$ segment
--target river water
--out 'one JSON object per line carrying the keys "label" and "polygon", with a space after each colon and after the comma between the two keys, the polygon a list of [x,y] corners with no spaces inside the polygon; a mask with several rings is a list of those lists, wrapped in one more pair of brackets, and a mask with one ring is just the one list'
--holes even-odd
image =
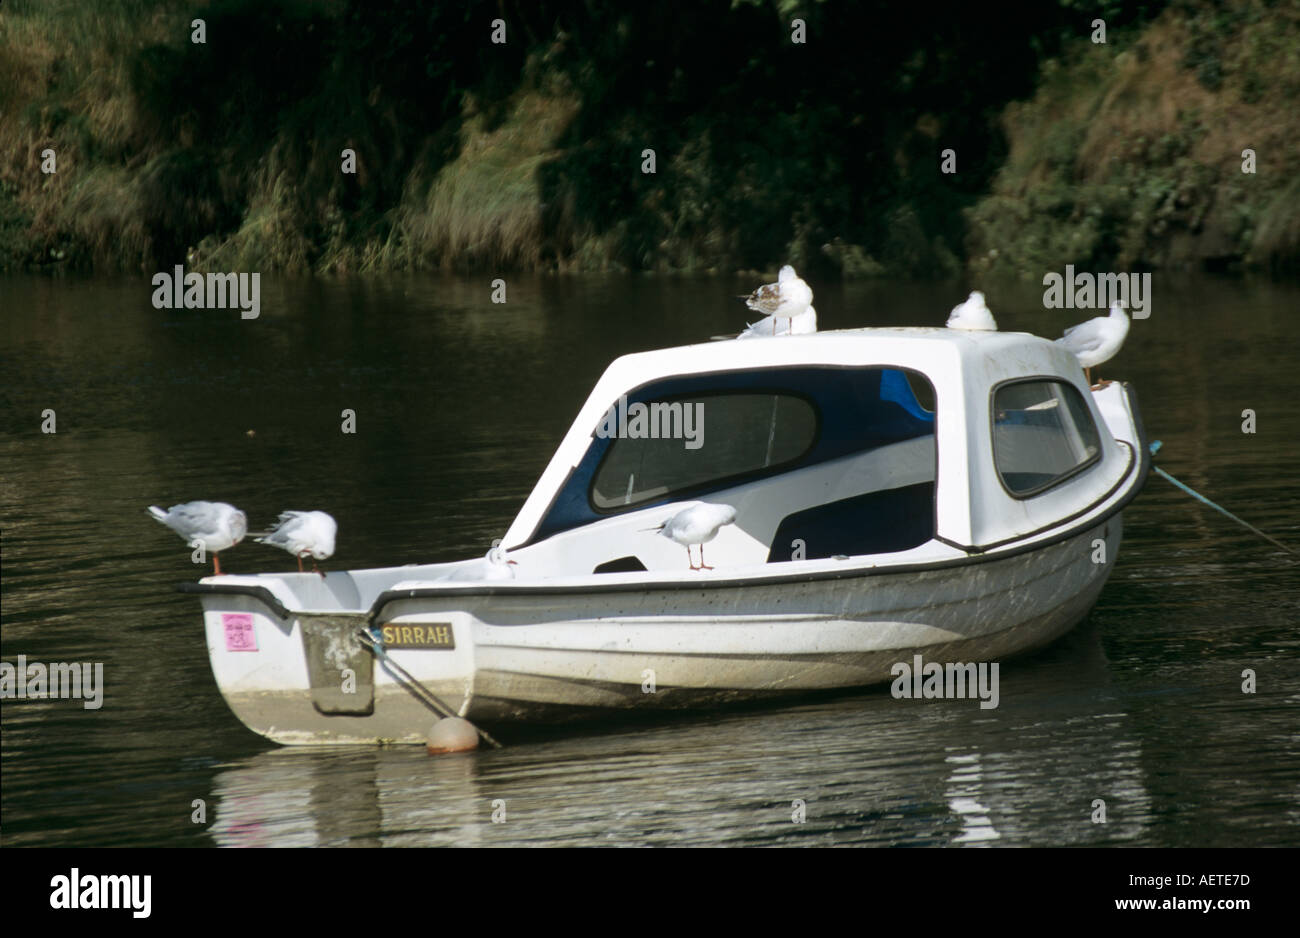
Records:
{"label": "river water", "polygon": [[[982,711],[976,701],[895,701],[884,688],[785,706],[526,734],[506,749],[432,758],[420,748],[300,750],[275,747],[241,726],[225,706],[209,673],[198,602],[172,588],[197,574],[183,542],[145,516],[145,506],[202,498],[236,503],[260,526],[285,508],[326,508],[341,524],[334,569],[477,557],[506,529],[595,380],[616,354],[699,341],[739,327],[749,280],[615,277],[508,278],[506,304],[492,304],[490,279],[263,280],[260,317],[242,321],[237,311],[154,310],[145,279],[0,278],[0,655],[6,661],[103,662],[104,702],[5,700],[0,708],[0,840],[7,845],[650,845],[745,844],[1234,846],[1300,844],[1300,563],[1154,477],[1125,515],[1125,540],[1111,579],[1086,623],[1042,654],[1002,664],[1000,707]],[[1300,546],[1300,408],[1296,408],[1300,288],[1261,280],[1156,278],[1150,319],[1135,322],[1123,352],[1099,373],[1135,383],[1150,438],[1165,441],[1157,464],[1277,537]],[[941,324],[964,285],[873,283],[816,287],[821,326]],[[1040,286],[987,287],[1000,327],[1052,336],[1089,313],[1043,309]],[[287,568],[292,560],[246,544],[222,557],[231,571]],[[355,410],[357,433],[341,434],[342,410]],[[53,410],[56,433],[41,433],[45,410]],[[1255,412],[1255,433],[1243,433],[1243,410]],[[1242,692],[1245,670],[1255,673],[1255,693]]]}

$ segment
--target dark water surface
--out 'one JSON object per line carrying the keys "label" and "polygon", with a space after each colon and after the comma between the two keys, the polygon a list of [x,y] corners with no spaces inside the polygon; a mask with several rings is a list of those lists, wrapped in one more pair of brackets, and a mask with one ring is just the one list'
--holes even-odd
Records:
{"label": "dark water surface", "polygon": [[[649,278],[509,279],[507,304],[493,305],[484,279],[263,280],[261,318],[243,322],[236,311],[154,311],[146,280],[0,279],[0,654],[7,660],[103,662],[106,688],[102,709],[86,711],[79,701],[3,701],[0,837],[5,845],[997,844],[1300,845],[1300,564],[1155,478],[1125,514],[1125,540],[1114,574],[1087,622],[1043,654],[1002,665],[1000,708],[981,711],[977,701],[896,701],[883,689],[776,709],[720,713],[529,736],[503,750],[430,759],[420,748],[299,750],[275,747],[241,726],[225,707],[209,672],[198,602],[172,588],[198,575],[181,540],[145,516],[144,506],[202,498],[236,503],[260,526],[285,508],[325,508],[341,523],[334,569],[478,557],[505,529],[607,362],[625,352],[692,342],[739,327],[749,281]],[[1300,546],[1299,288],[1262,281],[1157,278],[1151,318],[1135,323],[1122,353],[1100,373],[1135,383],[1150,437],[1165,441],[1159,465],[1281,539]],[[966,291],[955,285],[872,284],[817,288],[821,326],[940,324]],[[1089,313],[1042,310],[1040,287],[987,290],[1001,328],[1052,335]],[[288,569],[293,559],[248,542],[222,558],[233,572]],[[356,410],[358,433],[340,433],[342,409]],[[40,433],[44,409],[56,411],[57,434]],[[1256,672],[1258,692],[1242,693],[1242,670]],[[1094,800],[1105,800],[1107,824],[1091,823]],[[206,801],[207,823],[192,823],[194,799]],[[1257,433],[1241,432],[1245,408],[1256,412]],[[806,824],[790,822],[794,800],[806,803]],[[505,800],[506,823],[491,823],[494,800]]]}

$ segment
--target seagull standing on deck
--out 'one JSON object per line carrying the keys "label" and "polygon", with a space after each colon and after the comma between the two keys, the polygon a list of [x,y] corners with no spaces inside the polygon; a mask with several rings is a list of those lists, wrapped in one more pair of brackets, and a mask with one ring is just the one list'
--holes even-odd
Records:
{"label": "seagull standing on deck", "polygon": [[[677,513],[658,527],[650,529],[686,547],[691,570],[714,569],[704,563],[703,545],[715,538],[721,527],[733,523],[736,517],[736,508],[725,504],[698,503]],[[694,545],[700,545],[700,565],[696,567],[690,548]]]}
{"label": "seagull standing on deck", "polygon": [[1109,316],[1097,317],[1066,329],[1064,336],[1054,341],[1075,355],[1084,369],[1088,384],[1092,384],[1090,374],[1091,368],[1109,360],[1119,351],[1127,336],[1130,322],[1121,304],[1117,301],[1111,304]]}
{"label": "seagull standing on deck", "polygon": [[947,321],[948,328],[976,331],[997,331],[997,324],[986,305],[983,293],[978,291],[972,291],[967,300],[953,308]]}
{"label": "seagull standing on deck", "polygon": [[[314,561],[328,559],[334,553],[337,528],[337,523],[331,515],[322,511],[285,511],[279,515],[275,527],[254,538],[258,542],[281,548],[297,557],[299,572],[303,572],[303,557],[310,556]],[[313,571],[320,573],[314,562]]]}
{"label": "seagull standing on deck", "polygon": [[[798,276],[791,265],[785,265],[780,270],[777,282],[761,286],[744,299],[748,307],[763,314],[765,318],[758,323],[751,325],[750,330],[760,327],[769,335],[786,334],[795,334],[793,320],[811,310],[813,295],[810,286]],[[815,311],[810,322],[805,318],[799,331],[816,332]],[[786,320],[784,330],[778,332],[778,320]]]}
{"label": "seagull standing on deck", "polygon": [[218,552],[234,546],[242,540],[247,532],[247,523],[245,513],[226,503],[216,503],[205,501],[195,501],[175,505],[165,511],[157,506],[150,506],[147,510],[151,516],[174,531],[190,544],[197,540],[201,543],[204,551],[212,553],[215,575],[222,575],[219,564]]}

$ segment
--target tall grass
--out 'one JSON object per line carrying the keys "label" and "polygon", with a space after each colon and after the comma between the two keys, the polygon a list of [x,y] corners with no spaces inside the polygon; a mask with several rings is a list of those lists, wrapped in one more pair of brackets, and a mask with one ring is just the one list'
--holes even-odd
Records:
{"label": "tall grass", "polygon": [[539,168],[556,157],[555,144],[579,107],[572,97],[527,90],[513,99],[504,120],[494,128],[485,113],[475,113],[463,123],[458,157],[432,174],[420,168],[413,172],[394,215],[393,231],[379,262],[402,267],[480,268],[537,267],[542,263],[545,237],[543,199],[539,184]]}

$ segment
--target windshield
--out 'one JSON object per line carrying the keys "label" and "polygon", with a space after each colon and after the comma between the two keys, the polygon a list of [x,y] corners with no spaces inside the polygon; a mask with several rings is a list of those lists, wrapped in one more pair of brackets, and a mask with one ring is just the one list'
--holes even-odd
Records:
{"label": "windshield", "polygon": [[560,488],[533,535],[533,541],[618,513],[658,504],[689,499],[934,433],[934,412],[919,403],[910,381],[929,390],[925,398],[933,406],[933,389],[922,375],[888,367],[804,365],[667,377],[634,389],[609,403],[585,453]]}
{"label": "windshield", "polygon": [[614,438],[596,472],[591,491],[592,505],[601,511],[634,506],[702,485],[739,477],[794,462],[807,453],[816,442],[819,419],[815,407],[805,399],[791,394],[745,392],[730,394],[706,394],[692,400],[642,402],[615,408],[601,429]]}

